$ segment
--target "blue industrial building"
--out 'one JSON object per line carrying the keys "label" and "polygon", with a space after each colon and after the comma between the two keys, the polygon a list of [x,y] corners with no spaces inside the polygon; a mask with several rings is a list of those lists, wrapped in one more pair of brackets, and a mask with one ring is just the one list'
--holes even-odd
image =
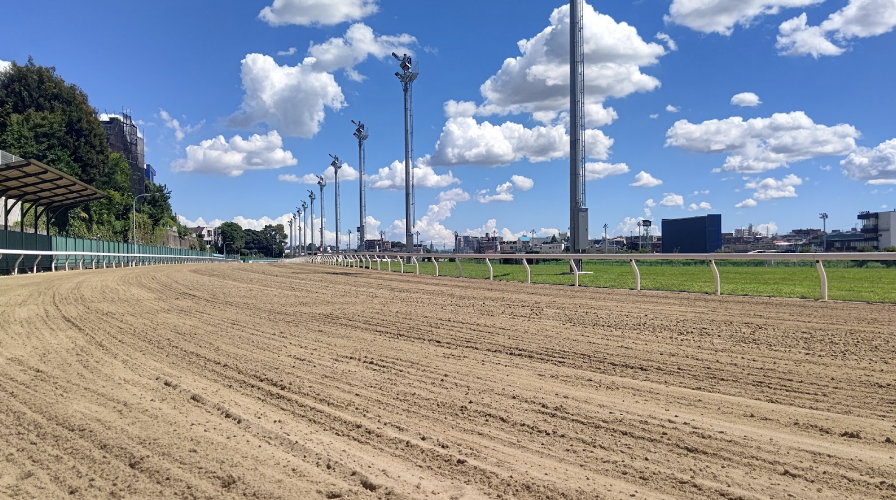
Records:
{"label": "blue industrial building", "polygon": [[677,219],[662,219],[661,227],[662,237],[662,253],[712,253],[722,248],[721,214],[709,214],[709,215]]}

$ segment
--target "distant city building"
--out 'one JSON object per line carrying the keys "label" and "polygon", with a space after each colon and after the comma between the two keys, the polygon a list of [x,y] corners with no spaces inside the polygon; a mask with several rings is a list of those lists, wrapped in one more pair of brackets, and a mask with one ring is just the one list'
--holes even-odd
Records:
{"label": "distant city building", "polygon": [[455,253],[468,254],[500,253],[503,237],[491,235],[487,234],[481,237],[465,235],[461,235],[455,234]]}
{"label": "distant city building", "polygon": [[155,179],[156,173],[155,169],[149,164],[145,164],[145,177],[147,181],[151,183],[155,183]]}
{"label": "distant city building", "polygon": [[365,242],[365,251],[370,252],[391,251],[391,242],[387,240],[381,239],[366,239]]}
{"label": "distant city building", "polygon": [[197,236],[202,239],[206,246],[214,246],[216,239],[217,231],[213,228],[200,226],[188,228]]}
{"label": "distant city building", "polygon": [[129,113],[124,112],[120,115],[102,113],[99,117],[105,132],[108,145],[113,152],[123,155],[128,164],[130,171],[130,186],[133,194],[144,194],[146,174],[145,169],[144,140],[133,121]]}
{"label": "distant city building", "polygon": [[862,225],[860,230],[864,237],[862,246],[870,246],[876,250],[880,250],[884,248],[896,246],[896,214],[896,210],[888,212],[862,212],[857,216]]}
{"label": "distant city building", "polygon": [[662,219],[661,223],[662,241],[662,253],[711,253],[722,249],[721,214],[709,214],[704,216],[675,219]]}

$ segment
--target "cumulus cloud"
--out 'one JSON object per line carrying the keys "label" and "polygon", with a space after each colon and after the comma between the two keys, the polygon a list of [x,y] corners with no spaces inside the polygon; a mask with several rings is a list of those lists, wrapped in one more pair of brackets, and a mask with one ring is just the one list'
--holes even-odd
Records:
{"label": "cumulus cloud", "polygon": [[391,57],[392,52],[414,55],[410,47],[416,43],[416,38],[408,34],[391,35],[378,35],[368,26],[362,23],[357,23],[349,27],[344,36],[332,38],[321,44],[312,43],[308,50],[309,57],[304,61],[311,64],[316,71],[331,72],[341,69],[345,70],[349,78],[356,81],[361,81],[365,78],[355,71],[354,67],[371,56],[381,60],[386,57]]}
{"label": "cumulus cloud", "polygon": [[6,61],[0,60],[0,71],[2,71],[8,68],[13,63]]}
{"label": "cumulus cloud", "polygon": [[[376,174],[366,176],[368,184],[372,189],[387,190],[397,190],[405,188],[405,170],[403,161],[396,160],[390,166],[386,167],[380,168]],[[446,187],[452,184],[459,184],[460,180],[454,177],[450,170],[447,174],[439,175],[429,166],[414,166],[413,171],[414,187],[441,188]]]}
{"label": "cumulus cloud", "polygon": [[[280,174],[277,179],[282,182],[290,182],[306,184],[317,184],[319,179],[318,174],[306,174],[302,176],[298,176],[294,174]],[[347,164],[342,164],[339,173],[339,181],[350,181],[357,180],[359,176],[359,172]],[[335,182],[335,177],[334,168],[330,165],[322,174],[326,182],[331,183]]]}
{"label": "cumulus cloud", "polygon": [[846,124],[831,126],[816,124],[801,110],[789,113],[777,113],[768,118],[755,118],[744,121],[742,117],[732,117],[722,120],[711,120],[695,125],[685,120],[678,120],[666,133],[666,146],[675,146],[689,151],[705,153],[729,153],[720,171],[732,171],[746,173],[759,173],[787,165],[791,163],[821,156],[844,155],[855,149],[855,140],[860,134],[853,126]]}
{"label": "cumulus cloud", "polygon": [[685,26],[704,33],[717,33],[727,36],[731,34],[736,23],[747,28],[757,17],[767,15],[775,15],[783,8],[803,7],[820,3],[825,0],[673,0],[668,15],[664,16],[665,21]]}
{"label": "cumulus cloud", "polygon": [[752,208],[757,206],[757,202],[754,200],[750,198],[746,199],[741,202],[736,204],[734,208]]}
{"label": "cumulus cloud", "polygon": [[896,183],[896,139],[891,139],[880,144],[873,149],[862,147],[853,152],[840,162],[844,175],[850,178],[858,180],[866,180],[868,184],[889,184]]}
{"label": "cumulus cloud", "polygon": [[662,32],[658,32],[654,37],[664,42],[665,42],[670,51],[677,51],[678,47],[675,41],[671,39],[671,37],[667,34]]}
{"label": "cumulus cloud", "polygon": [[[518,123],[506,122],[500,125],[493,125],[486,121],[479,123],[472,117],[455,116],[448,119],[443,129],[432,156],[427,156],[424,160],[427,164],[438,166],[454,165],[503,166],[525,159],[531,162],[541,162],[567,157],[569,153],[569,137],[563,125],[541,126],[527,128]],[[589,158],[606,159],[614,141],[599,130],[591,129],[585,131],[586,153]]]}
{"label": "cumulus cloud", "polygon": [[278,51],[277,54],[279,56],[289,56],[293,55],[297,52],[297,48],[295,47],[290,47],[289,49],[281,51]]}
{"label": "cumulus cloud", "polygon": [[663,181],[655,178],[650,174],[644,171],[640,171],[634,178],[634,182],[628,185],[635,187],[654,187],[662,184]]}
{"label": "cumulus cloud", "polygon": [[449,190],[441,192],[437,195],[437,201],[440,202],[448,201],[461,202],[470,200],[470,195],[461,188],[454,188]]}
{"label": "cumulus cloud", "polygon": [[512,182],[505,182],[497,187],[494,195],[490,195],[490,190],[488,189],[478,191],[476,198],[479,203],[489,203],[498,201],[505,202],[513,201],[514,197],[513,192],[514,187]]}
{"label": "cumulus cloud", "polygon": [[729,102],[733,105],[744,107],[753,107],[757,106],[762,103],[757,94],[750,92],[745,92],[734,95]]}
{"label": "cumulus cloud", "polygon": [[711,204],[705,201],[698,204],[694,203],[691,203],[688,208],[689,211],[705,211],[712,210]]}
{"label": "cumulus cloud", "polygon": [[598,180],[611,175],[620,175],[629,172],[629,167],[624,163],[620,163],[614,164],[602,162],[586,162],[585,175],[585,180],[587,181]]}
{"label": "cumulus cloud", "polygon": [[774,178],[758,179],[749,179],[745,185],[745,188],[755,190],[752,199],[761,201],[768,200],[797,197],[795,186],[801,185],[803,180],[792,173],[779,180]]}
{"label": "cumulus cloud", "polygon": [[333,25],[349,21],[358,20],[377,12],[378,8],[377,0],[341,0],[337,2],[330,0],[274,0],[272,5],[266,7],[259,13],[258,17],[272,26],[295,25],[307,26],[312,25]]}
{"label": "cumulus cloud", "polygon": [[651,208],[656,206],[656,202],[652,199],[649,199],[645,201],[644,205],[647,207],[651,207]]}
{"label": "cumulus cloud", "polygon": [[760,224],[755,227],[755,230],[762,234],[770,235],[774,235],[778,234],[778,225],[773,221],[765,224]]}
{"label": "cumulus cloud", "polygon": [[511,178],[514,188],[523,191],[528,191],[534,187],[534,183],[533,179],[518,175],[513,175]]}
{"label": "cumulus cloud", "polygon": [[340,110],[346,105],[342,91],[332,74],[314,69],[312,60],[307,59],[297,66],[279,65],[269,56],[258,54],[249,54],[242,61],[241,77],[245,93],[240,110],[230,117],[230,125],[238,127],[246,127],[265,122],[268,126],[281,130],[285,135],[309,138],[317,133],[325,117],[325,108]]}
{"label": "cumulus cloud", "polygon": [[[847,50],[841,45],[853,38],[864,38],[882,35],[891,31],[896,27],[896,4],[891,0],[850,0],[848,5],[833,13],[818,26],[810,26],[805,12],[800,15],[782,23],[779,27],[779,33],[776,46],[781,54],[798,56],[803,55],[810,55],[817,59],[821,56],[838,56]],[[832,43],[831,38],[841,44]]]}
{"label": "cumulus cloud", "polygon": [[680,107],[676,107],[670,104],[666,106],[665,110],[670,113],[676,113],[680,111]]}
{"label": "cumulus cloud", "polygon": [[459,101],[449,100],[443,104],[444,113],[447,118],[468,118],[474,116],[477,111],[477,104],[471,101]]}
{"label": "cumulus cloud", "polygon": [[203,141],[198,145],[191,145],[186,148],[186,158],[175,160],[171,165],[173,172],[192,172],[208,174],[220,174],[234,177],[242,175],[246,170],[260,170],[275,169],[298,164],[291,152],[282,149],[282,139],[276,130],[264,135],[255,134],[244,140],[240,135],[236,135],[228,141],[220,135],[212,139]]}
{"label": "cumulus cloud", "polygon": [[160,108],[159,115],[162,119],[166,127],[174,130],[175,136],[175,140],[179,142],[184,139],[186,135],[204,126],[205,120],[202,120],[198,125],[193,125],[181,126],[179,120],[172,118],[166,110]]}
{"label": "cumulus cloud", "polygon": [[[616,226],[615,234],[619,235],[638,234],[640,229],[642,235],[647,232],[642,228],[639,228],[638,223],[647,220],[643,217],[625,217],[623,221]],[[653,235],[661,235],[659,226],[652,226],[649,232]],[[648,241],[644,240],[645,249]]]}
{"label": "cumulus cloud", "polygon": [[[518,42],[519,56],[506,59],[499,71],[485,82],[479,89],[485,101],[478,111],[482,115],[532,113],[533,118],[544,123],[551,123],[561,111],[569,110],[569,5],[563,5],[554,10],[550,17],[550,25],[534,37]],[[583,10],[584,26],[583,36],[586,67],[586,119],[594,115],[600,103],[611,97],[623,97],[632,93],[652,91],[660,85],[659,79],[641,73],[641,67],[654,65],[666,52],[662,45],[644,41],[638,34],[636,29],[627,23],[618,23],[609,16],[597,12],[586,3]],[[602,120],[613,119],[615,112],[602,114]]]}
{"label": "cumulus cloud", "polygon": [[659,114],[650,114],[649,117],[651,119],[657,119],[659,116]]}
{"label": "cumulus cloud", "polygon": [[665,193],[663,199],[659,203],[659,205],[667,207],[684,207],[684,201],[683,196],[673,193]]}

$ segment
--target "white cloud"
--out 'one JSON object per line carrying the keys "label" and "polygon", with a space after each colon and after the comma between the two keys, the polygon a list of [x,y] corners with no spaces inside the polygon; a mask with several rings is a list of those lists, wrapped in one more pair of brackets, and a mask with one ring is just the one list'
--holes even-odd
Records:
{"label": "white cloud", "polygon": [[652,199],[649,199],[645,201],[644,205],[647,207],[651,207],[651,208],[656,206],[656,202]]}
{"label": "white cloud", "polygon": [[828,171],[832,170],[832,166],[828,165],[823,166],[819,167],[821,171]]}
{"label": "white cloud", "polygon": [[745,188],[755,190],[752,199],[761,201],[766,200],[797,197],[795,187],[802,184],[803,180],[793,174],[789,174],[780,180],[772,178],[760,179],[751,179],[745,184]]}
{"label": "white cloud", "polygon": [[[509,165],[525,158],[532,162],[541,162],[567,157],[569,153],[569,137],[563,125],[541,126],[527,128],[520,124],[512,122],[506,122],[500,125],[493,125],[486,121],[479,123],[472,117],[455,116],[448,119],[444,126],[432,156],[426,156],[425,163],[436,166],[455,165],[497,166]],[[614,141],[599,130],[591,129],[585,131],[586,153],[589,158],[606,159]]]}
{"label": "white cloud", "polygon": [[[372,189],[387,190],[397,190],[405,188],[405,170],[403,161],[396,160],[388,167],[380,168],[376,174],[366,176],[368,184]],[[426,188],[441,188],[446,187],[452,184],[459,184],[460,180],[454,177],[450,170],[447,174],[439,175],[429,166],[415,166],[413,170],[414,186]]]}
{"label": "white cloud", "polygon": [[[647,220],[643,217],[625,217],[623,221],[617,225],[614,235],[639,235],[639,227],[637,223]],[[651,235],[660,235],[660,226],[651,226],[650,231]],[[640,234],[644,235],[646,232],[642,227],[640,230]],[[644,240],[645,249],[647,245],[647,240]]]}
{"label": "white cloud", "polygon": [[801,110],[789,113],[777,113],[768,118],[755,118],[744,121],[742,117],[732,117],[722,120],[711,120],[695,125],[685,120],[678,120],[666,133],[666,146],[674,146],[690,151],[705,153],[730,153],[720,171],[732,171],[746,173],[756,173],[768,171],[795,162],[821,156],[844,155],[855,149],[855,140],[860,134],[853,126],[846,124],[831,126],[816,124]]}
{"label": "white cloud", "polygon": [[601,179],[608,176],[615,175],[620,175],[629,172],[629,167],[624,163],[613,164],[602,162],[586,162],[585,175],[585,180],[589,181]]}
{"label": "white cloud", "polygon": [[782,54],[791,55],[811,55],[817,59],[821,56],[836,56],[842,54],[847,49],[830,41],[830,37],[842,44],[853,38],[864,38],[878,36],[891,31],[896,27],[896,4],[891,0],[850,0],[848,5],[833,13],[818,26],[809,26],[806,12],[780,24],[776,45]]}
{"label": "white cloud", "polygon": [[276,130],[264,135],[255,134],[244,140],[240,135],[236,135],[228,141],[220,135],[212,139],[203,141],[198,145],[191,145],[186,147],[186,158],[175,160],[171,165],[173,172],[191,172],[211,174],[219,174],[235,177],[241,175],[248,170],[262,170],[275,169],[298,164],[291,152],[282,149],[282,139]]}
{"label": "white cloud", "polygon": [[481,203],[489,203],[498,201],[505,202],[513,201],[514,197],[512,192],[514,188],[512,182],[505,182],[497,187],[494,195],[489,195],[490,190],[488,189],[478,191],[476,197],[477,201]]}
{"label": "white cloud", "polygon": [[11,62],[0,60],[0,71],[2,71],[6,69],[11,66]]}
{"label": "white cloud", "polygon": [[735,95],[730,99],[730,104],[739,106],[744,107],[753,107],[758,106],[761,102],[760,98],[755,93],[749,92],[743,92]]}
{"label": "white cloud", "polygon": [[757,202],[754,200],[750,198],[748,198],[739,203],[735,204],[735,208],[752,208],[757,206]]}
{"label": "white cloud", "polygon": [[634,178],[634,182],[628,185],[635,187],[654,187],[662,184],[663,181],[655,178],[650,174],[644,171],[640,171]]}
{"label": "white cloud", "polygon": [[803,7],[823,2],[825,0],[673,0],[670,9],[669,14],[664,17],[664,21],[679,24],[704,33],[717,33],[727,36],[732,33],[734,25],[749,26],[755,18],[766,15],[775,15],[783,8]]}
{"label": "white cloud", "polygon": [[370,27],[362,23],[358,23],[350,26],[343,37],[332,38],[321,44],[311,44],[308,50],[309,56],[303,64],[310,63],[316,71],[332,72],[344,68],[349,78],[356,81],[361,81],[365,78],[354,70],[354,66],[366,60],[368,56],[373,56],[381,60],[390,56],[392,52],[414,55],[410,47],[416,43],[416,38],[408,34],[391,35],[376,35]]}
{"label": "white cloud", "polygon": [[[306,174],[301,177],[294,174],[280,174],[277,179],[282,182],[290,182],[306,184],[317,184],[319,179],[318,175],[314,174]],[[357,180],[359,176],[358,171],[346,164],[342,164],[339,173],[339,177],[340,181],[350,181]],[[335,176],[333,167],[329,166],[322,174],[327,182],[331,183],[335,182]]]}
{"label": "white cloud", "polygon": [[441,192],[437,195],[437,201],[439,202],[450,201],[461,202],[470,200],[470,195],[461,188],[454,188],[449,190]]}
{"label": "white cloud", "polygon": [[657,114],[650,114],[649,117],[651,119],[657,119],[659,115]]}
{"label": "white cloud", "polygon": [[684,201],[683,196],[673,193],[665,193],[663,199],[659,203],[659,205],[667,207],[684,207]]}
{"label": "white cloud", "polygon": [[872,179],[874,180],[870,180],[865,184],[874,185],[887,185],[896,184],[896,179]]}
{"label": "white cloud", "polygon": [[677,51],[678,47],[675,41],[671,39],[669,35],[662,32],[658,32],[654,37],[666,43],[670,51]]}
{"label": "white cloud", "polygon": [[268,126],[281,130],[285,135],[309,138],[317,133],[325,117],[325,107],[334,110],[340,110],[346,105],[341,88],[336,82],[332,74],[313,68],[314,59],[308,60],[296,66],[279,65],[269,56],[258,54],[249,54],[242,61],[242,82],[245,93],[240,110],[230,117],[230,124],[239,127],[246,127],[265,122]]}
{"label": "white cloud", "polygon": [[334,25],[339,23],[361,19],[378,11],[377,0],[342,0],[335,2],[331,0],[274,0],[272,5],[264,8],[257,17],[273,26],[294,25]]}
{"label": "white cloud", "polygon": [[857,149],[840,162],[844,175],[850,178],[858,180],[866,180],[868,184],[883,184],[896,183],[896,138],[884,142],[872,149],[863,147]]}
{"label": "white cloud", "polygon": [[204,124],[206,120],[202,120],[198,125],[192,125],[182,126],[177,119],[172,118],[166,110],[160,108],[159,115],[163,120],[166,127],[174,130],[175,136],[175,140],[179,142],[184,139],[186,135],[201,128]]}
{"label": "white cloud", "polygon": [[701,194],[706,195],[710,194],[710,190],[704,190],[702,191],[698,190],[693,192],[693,195],[696,196]]}
{"label": "white cloud", "polygon": [[531,179],[523,176],[517,175],[513,175],[511,178],[514,188],[523,191],[528,191],[534,187],[534,181]]}
{"label": "white cloud", "polygon": [[273,219],[266,216],[262,217],[259,219],[248,219],[242,216],[236,216],[231,221],[236,223],[244,229],[262,230],[264,226],[282,224],[288,229],[288,221],[292,218],[292,213],[288,213]]}
{"label": "white cloud", "polygon": [[670,113],[676,113],[680,111],[680,107],[676,107],[670,104],[666,106],[665,110]]}
{"label": "white cloud", "polygon": [[702,202],[698,204],[694,203],[691,203],[688,208],[689,211],[705,211],[712,210],[711,204],[707,202]]}
{"label": "white cloud", "polygon": [[443,104],[444,113],[447,118],[468,118],[474,116],[477,111],[477,105],[471,101],[459,101],[449,100]]}
{"label": "white cloud", "polygon": [[774,235],[778,234],[778,225],[773,221],[766,224],[759,224],[754,229],[762,234],[769,235]]}
{"label": "white cloud", "polygon": [[289,56],[293,55],[297,52],[297,48],[295,47],[290,47],[289,49],[281,51],[278,51],[277,54],[279,56]]}
{"label": "white cloud", "polygon": [[[485,102],[478,110],[481,115],[532,113],[534,118],[544,123],[551,123],[561,111],[569,110],[569,5],[563,5],[554,10],[550,17],[550,25],[534,37],[518,42],[519,56],[506,59],[500,70],[479,88]],[[638,34],[636,29],[627,23],[618,23],[609,16],[595,12],[592,6],[586,3],[583,10],[584,26],[583,38],[586,66],[585,71],[586,119],[593,117],[597,106],[608,98],[623,97],[635,92],[647,92],[656,89],[661,83],[656,78],[641,73],[641,68],[655,64],[666,52],[662,45],[644,41]],[[603,114],[602,120],[612,119],[614,112]],[[598,126],[589,121],[589,126]]]}

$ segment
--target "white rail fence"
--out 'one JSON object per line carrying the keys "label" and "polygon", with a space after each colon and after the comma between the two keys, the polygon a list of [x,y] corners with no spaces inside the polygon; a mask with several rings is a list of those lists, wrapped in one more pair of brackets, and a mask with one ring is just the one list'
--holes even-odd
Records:
{"label": "white rail fence", "polygon": [[228,262],[223,257],[144,254],[88,252],[62,251],[41,251],[0,249],[0,258],[14,258],[18,257],[12,269],[12,275],[17,275],[21,261],[27,256],[38,256],[32,267],[32,272],[38,272],[39,264],[44,257],[49,257],[49,265],[52,272],[56,271],[57,257],[64,257],[64,267],[67,272],[77,264],[77,269],[82,270],[86,267],[96,269],[98,265],[103,268],[112,267],[131,267],[147,265],[195,263],[196,262]]}
{"label": "white rail fence", "polygon": [[463,268],[462,259],[477,260],[484,260],[489,270],[489,280],[494,280],[494,272],[491,261],[498,260],[520,260],[526,269],[527,283],[531,283],[531,269],[528,260],[554,260],[569,261],[571,270],[570,274],[574,277],[574,286],[579,286],[579,276],[586,273],[576,267],[576,261],[608,260],[629,262],[635,278],[635,290],[641,290],[641,279],[637,261],[679,261],[683,260],[706,261],[713,273],[716,295],[721,295],[721,281],[716,261],[814,261],[820,280],[822,300],[828,300],[828,282],[823,261],[896,261],[896,252],[861,252],[859,253],[789,253],[731,254],[722,253],[704,254],[502,254],[431,254],[409,253],[346,253],[334,255],[320,255],[303,259],[306,261],[331,265],[373,268],[374,262],[378,271],[384,262],[390,272],[393,262],[400,266],[400,271],[404,273],[405,260],[415,267],[415,273],[419,274],[420,259],[433,263],[435,276],[439,276],[438,261],[455,261],[459,270],[459,276],[463,278]]}

